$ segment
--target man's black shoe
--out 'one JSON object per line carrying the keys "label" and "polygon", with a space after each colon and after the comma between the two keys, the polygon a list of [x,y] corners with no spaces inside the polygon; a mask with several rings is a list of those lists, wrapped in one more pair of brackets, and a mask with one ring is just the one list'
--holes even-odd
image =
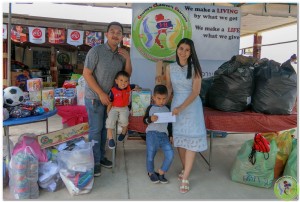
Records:
{"label": "man's black shoe", "polygon": [[100,161],[101,166],[105,167],[106,168],[112,168],[112,162],[110,161],[105,157],[104,159]]}

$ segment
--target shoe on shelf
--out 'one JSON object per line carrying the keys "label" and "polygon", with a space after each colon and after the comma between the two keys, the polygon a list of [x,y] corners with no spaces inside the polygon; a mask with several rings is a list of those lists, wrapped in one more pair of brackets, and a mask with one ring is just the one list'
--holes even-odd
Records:
{"label": "shoe on shelf", "polygon": [[155,183],[159,183],[159,181],[158,177],[156,173],[152,173],[151,176],[149,172],[148,174],[149,178],[150,178],[151,182],[157,184]]}
{"label": "shoe on shelf", "polygon": [[100,161],[101,166],[108,168],[112,168],[112,162],[110,161],[105,157],[104,159]]}
{"label": "shoe on shelf", "polygon": [[160,183],[165,184],[169,183],[168,182],[168,180],[164,177],[164,173],[163,175],[159,175],[161,174],[155,172],[156,176],[157,175],[160,182]]}
{"label": "shoe on shelf", "polygon": [[115,143],[114,139],[109,139],[108,142],[108,146],[110,149],[114,149],[115,147]]}
{"label": "shoe on shelf", "polygon": [[94,176],[97,177],[101,175],[101,165],[99,164],[95,164],[94,169]]}
{"label": "shoe on shelf", "polygon": [[119,134],[118,139],[118,141],[123,141],[126,135],[127,134],[123,135],[125,134]]}

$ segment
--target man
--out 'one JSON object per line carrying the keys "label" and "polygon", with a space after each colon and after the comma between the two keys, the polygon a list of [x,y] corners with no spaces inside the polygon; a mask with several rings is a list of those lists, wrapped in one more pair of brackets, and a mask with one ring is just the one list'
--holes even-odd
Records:
{"label": "man", "polygon": [[110,104],[110,100],[108,94],[109,91],[113,85],[115,76],[119,71],[124,70],[130,74],[131,74],[132,70],[131,62],[129,53],[124,48],[118,48],[119,43],[122,41],[123,35],[123,26],[118,22],[111,22],[108,26],[105,35],[107,38],[107,43],[91,48],[86,57],[83,73],[83,76],[87,83],[85,90],[85,105],[88,113],[89,131],[89,141],[93,140],[97,141],[93,148],[95,166],[94,169],[94,176],[101,176],[101,166],[108,168],[112,168],[112,162],[105,157],[105,147],[107,136],[105,124],[106,118],[106,107]]}

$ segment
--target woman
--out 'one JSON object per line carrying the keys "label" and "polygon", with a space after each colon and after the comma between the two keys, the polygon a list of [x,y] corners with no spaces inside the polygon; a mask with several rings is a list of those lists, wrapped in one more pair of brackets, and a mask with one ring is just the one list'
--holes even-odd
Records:
{"label": "woman", "polygon": [[195,49],[193,41],[187,38],[183,38],[177,46],[176,55],[176,59],[177,63],[170,64],[166,70],[166,79],[169,95],[169,99],[173,91],[173,97],[171,107],[172,114],[177,116],[176,121],[173,125],[173,142],[178,151],[182,165],[182,170],[179,174],[178,179],[181,181],[180,186],[180,192],[185,193],[189,191],[189,181],[188,179],[193,165],[196,153],[207,149],[207,143],[205,122],[204,120],[202,103],[199,96],[201,88],[202,72]]}

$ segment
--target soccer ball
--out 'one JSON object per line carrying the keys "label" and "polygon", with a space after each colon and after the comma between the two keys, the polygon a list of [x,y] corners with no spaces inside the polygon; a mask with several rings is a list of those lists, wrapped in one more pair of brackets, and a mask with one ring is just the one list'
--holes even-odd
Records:
{"label": "soccer ball", "polygon": [[21,104],[21,103],[24,99],[23,92],[20,88],[15,86],[11,86],[4,89],[4,94],[3,96],[5,104],[9,106],[15,106]]}

